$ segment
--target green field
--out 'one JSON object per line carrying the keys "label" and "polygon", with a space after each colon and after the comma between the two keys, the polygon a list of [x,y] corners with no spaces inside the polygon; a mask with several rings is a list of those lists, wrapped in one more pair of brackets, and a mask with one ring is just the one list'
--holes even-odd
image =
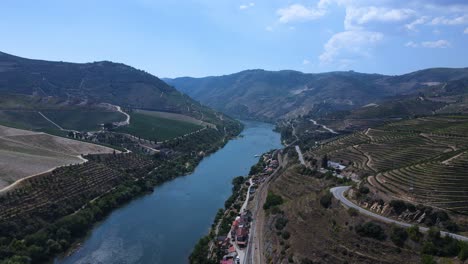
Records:
{"label": "green field", "polygon": [[139,137],[150,140],[155,140],[160,141],[169,139],[184,135],[202,128],[202,126],[180,120],[176,120],[164,118],[139,112],[140,113],[131,113],[130,125],[128,126],[118,128],[116,131],[130,134]]}
{"label": "green field", "polygon": [[91,131],[100,129],[100,124],[116,122],[125,120],[125,116],[119,112],[115,112],[100,110],[58,110],[51,111],[40,111],[50,119],[65,129],[75,130],[82,131]]}
{"label": "green field", "polygon": [[41,116],[38,112],[34,111],[28,111],[6,110],[0,110],[0,125],[3,125],[22,129],[33,130],[56,129],[56,127],[48,121]]}
{"label": "green field", "polygon": [[[97,109],[95,110],[85,110],[77,109],[75,110],[40,110],[43,114],[63,128],[66,129],[82,131],[91,131],[100,129],[100,124],[122,121],[126,118],[124,115],[118,112],[114,112]],[[60,131],[57,127],[40,115],[38,111],[22,110],[0,110],[0,124],[2,125],[29,130],[44,131]]]}

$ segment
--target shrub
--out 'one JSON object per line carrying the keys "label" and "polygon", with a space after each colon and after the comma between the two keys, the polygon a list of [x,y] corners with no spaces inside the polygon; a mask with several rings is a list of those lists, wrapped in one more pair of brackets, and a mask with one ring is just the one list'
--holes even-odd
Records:
{"label": "shrub", "polygon": [[349,208],[348,211],[349,215],[353,217],[357,216],[359,212],[357,209],[353,208]]}
{"label": "shrub", "polygon": [[439,229],[432,227],[431,227],[428,232],[427,235],[429,240],[433,242],[434,242],[440,239],[441,238],[441,234]]}
{"label": "shrub", "polygon": [[398,200],[392,200],[390,203],[390,205],[393,209],[396,214],[399,215],[404,212],[407,208],[406,203],[404,201]]}
{"label": "shrub", "polygon": [[423,236],[423,235],[420,231],[418,226],[417,225],[413,225],[413,226],[407,229],[407,233],[408,233],[410,239],[416,242],[420,242]]}
{"label": "shrub", "polygon": [[286,240],[288,240],[290,237],[290,233],[288,231],[284,231],[282,234],[282,238]]}
{"label": "shrub", "polygon": [[437,263],[432,256],[428,255],[423,255],[421,261],[422,264],[435,264]]}
{"label": "shrub", "polygon": [[442,237],[439,230],[435,228],[430,228],[427,237],[427,241],[423,244],[422,252],[425,254],[449,257],[447,256],[455,256],[459,254],[461,250],[460,243],[453,238],[448,236]]}
{"label": "shrub", "polygon": [[281,217],[276,220],[275,227],[277,230],[281,230],[285,227],[288,222],[289,221],[285,218]]}
{"label": "shrub", "polygon": [[271,211],[272,214],[280,214],[281,213],[282,215],[283,211],[282,210],[275,206],[275,207],[272,208]]}
{"label": "shrub", "polygon": [[359,189],[359,193],[362,194],[368,194],[370,191],[368,187],[366,186],[361,186]]}
{"label": "shrub", "polygon": [[391,233],[390,237],[393,243],[398,246],[401,247],[403,246],[408,237],[408,234],[406,230],[400,227],[393,227],[391,231]]}
{"label": "shrub", "polygon": [[266,202],[264,203],[263,208],[265,210],[267,210],[272,207],[277,206],[283,203],[283,199],[282,197],[271,192],[269,192],[267,196]]}
{"label": "shrub", "polygon": [[320,198],[320,204],[325,208],[329,208],[332,202],[332,197],[334,196],[330,193],[328,193],[326,194]]}
{"label": "shrub", "polygon": [[459,231],[459,229],[458,225],[454,222],[449,220],[450,221],[445,222],[445,224],[444,225],[447,230],[453,233],[455,233]]}
{"label": "shrub", "polygon": [[460,250],[458,256],[458,258],[462,261],[466,261],[464,260],[468,259],[468,243],[460,241],[459,244]]}
{"label": "shrub", "polygon": [[423,254],[434,255],[437,253],[437,250],[435,246],[432,242],[428,241],[425,241],[422,248],[422,252]]}
{"label": "shrub", "polygon": [[439,221],[444,222],[444,221],[448,221],[449,219],[449,218],[448,214],[444,211],[438,211],[434,213],[436,214],[435,215],[436,219],[439,219]]}
{"label": "shrub", "polygon": [[384,240],[386,239],[386,235],[382,227],[379,225],[373,222],[368,222],[363,225],[357,225],[355,228],[356,233],[357,233],[362,236],[367,237],[373,238],[379,240]]}
{"label": "shrub", "polygon": [[2,262],[0,263],[5,264],[27,264],[31,263],[31,259],[29,257],[23,256],[13,256],[13,257],[9,259]]}

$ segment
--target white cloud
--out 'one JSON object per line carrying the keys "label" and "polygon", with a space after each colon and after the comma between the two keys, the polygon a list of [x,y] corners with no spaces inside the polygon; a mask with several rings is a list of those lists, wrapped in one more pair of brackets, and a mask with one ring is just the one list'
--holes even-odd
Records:
{"label": "white cloud", "polygon": [[310,64],[310,61],[306,59],[303,60],[303,65],[307,65]]}
{"label": "white cloud", "polygon": [[241,5],[239,8],[239,9],[244,10],[255,6],[255,3],[251,2],[251,3]]}
{"label": "white cloud", "polygon": [[406,43],[405,46],[408,47],[414,48],[419,47],[419,44],[412,41],[410,41]]}
{"label": "white cloud", "polygon": [[406,24],[405,27],[408,30],[413,31],[417,31],[416,28],[416,26],[424,24],[429,20],[429,18],[428,16],[424,16],[415,20],[410,23]]}
{"label": "white cloud", "polygon": [[346,8],[346,14],[344,23],[347,30],[355,29],[361,26],[370,22],[396,22],[405,20],[409,18],[415,14],[415,11],[408,9],[393,9],[382,7],[369,6],[367,7],[358,7],[350,6]]}
{"label": "white cloud", "polygon": [[280,17],[279,20],[282,23],[287,23],[295,21],[301,21],[314,20],[322,17],[326,14],[326,10],[321,6],[319,1],[318,8],[308,8],[302,5],[298,4],[294,4],[284,8],[277,10],[277,15]]}
{"label": "white cloud", "polygon": [[416,48],[420,47],[427,48],[447,48],[451,46],[451,44],[449,41],[445,40],[438,40],[434,41],[424,41],[420,43],[415,43],[417,42],[410,41],[405,44],[406,47]]}
{"label": "white cloud", "polygon": [[446,40],[439,40],[435,41],[425,41],[421,43],[421,46],[427,48],[447,48],[451,46],[450,42],[449,42]]}
{"label": "white cloud", "polygon": [[434,18],[430,23],[432,25],[455,25],[468,24],[468,14],[466,15],[449,18],[447,18],[443,16]]}
{"label": "white cloud", "polygon": [[405,20],[415,13],[410,9],[392,9],[381,7],[370,6],[368,7],[361,7],[357,8],[353,7],[349,7],[346,12],[347,18],[355,21],[359,24],[365,24],[374,21],[388,22],[399,21]]}
{"label": "white cloud", "polygon": [[371,48],[374,46],[384,38],[383,34],[379,32],[375,32],[358,30],[351,30],[338,33],[332,36],[324,46],[324,51],[319,57],[320,63],[333,63],[337,61],[345,61],[349,62],[351,59],[348,57],[369,57]]}
{"label": "white cloud", "polygon": [[466,29],[465,27],[464,34],[468,34],[468,26]]}

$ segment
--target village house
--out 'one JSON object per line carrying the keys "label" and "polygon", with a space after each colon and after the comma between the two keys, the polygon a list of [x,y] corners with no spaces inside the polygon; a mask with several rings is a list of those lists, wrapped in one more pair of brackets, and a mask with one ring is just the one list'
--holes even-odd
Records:
{"label": "village house", "polygon": [[248,241],[249,231],[251,218],[251,214],[248,210],[236,218],[232,225],[231,230],[231,237],[232,241],[236,243],[239,247],[244,247],[247,245]]}
{"label": "village house", "polygon": [[220,261],[220,264],[234,264],[234,260],[232,258],[230,259],[224,259]]}
{"label": "village house", "polygon": [[330,167],[338,170],[342,170],[346,168],[346,166],[342,165],[341,164],[336,162],[328,161],[328,167]]}

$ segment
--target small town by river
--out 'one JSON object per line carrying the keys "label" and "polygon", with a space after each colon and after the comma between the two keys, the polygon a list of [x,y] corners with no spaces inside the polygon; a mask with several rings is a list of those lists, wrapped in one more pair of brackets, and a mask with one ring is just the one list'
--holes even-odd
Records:
{"label": "small town by river", "polygon": [[201,237],[207,234],[218,209],[223,207],[225,201],[231,194],[231,182],[234,177],[247,175],[250,169],[259,159],[256,155],[281,147],[280,135],[273,131],[273,125],[259,122],[244,122],[245,128],[240,137],[232,140],[223,148],[203,160],[192,174],[181,177],[157,187],[154,193],[140,198],[115,211],[104,221],[97,225],[79,249],[70,256],[65,258],[56,260],[54,264],[101,264],[123,264],[144,263],[161,264],[165,263],[178,264],[188,263],[188,257],[194,246]]}

